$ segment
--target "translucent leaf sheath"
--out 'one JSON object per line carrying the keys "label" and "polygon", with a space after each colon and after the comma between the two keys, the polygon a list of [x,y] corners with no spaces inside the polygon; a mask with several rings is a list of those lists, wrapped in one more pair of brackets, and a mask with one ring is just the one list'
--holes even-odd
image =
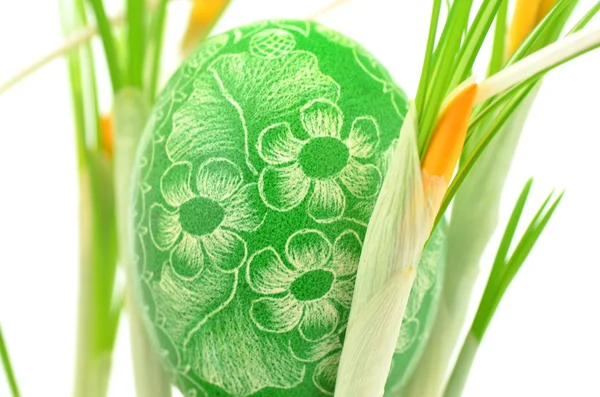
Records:
{"label": "translucent leaf sheath", "polygon": [[365,397],[382,396],[406,305],[422,250],[430,231],[430,218],[423,189],[416,139],[416,113],[413,106],[409,111],[401,132],[399,142],[369,225],[358,271],[356,285],[345,343],[342,353],[335,395],[346,397]]}

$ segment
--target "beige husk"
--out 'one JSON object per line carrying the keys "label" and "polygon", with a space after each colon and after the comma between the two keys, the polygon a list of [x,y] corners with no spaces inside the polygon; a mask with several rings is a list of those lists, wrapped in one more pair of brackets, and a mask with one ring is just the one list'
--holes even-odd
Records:
{"label": "beige husk", "polygon": [[416,114],[412,105],[402,129],[397,147],[385,179],[368,228],[357,274],[356,284],[345,342],[338,372],[335,396],[352,397],[382,397],[410,291],[412,287],[423,248],[431,229],[431,212],[424,192],[417,146]]}

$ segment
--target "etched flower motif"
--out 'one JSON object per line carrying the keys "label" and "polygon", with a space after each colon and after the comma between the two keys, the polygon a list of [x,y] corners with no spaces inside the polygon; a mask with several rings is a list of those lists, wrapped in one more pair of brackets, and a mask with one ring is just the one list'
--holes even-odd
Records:
{"label": "etched flower motif", "polygon": [[379,144],[379,129],[374,117],[362,116],[355,119],[352,124],[350,133],[347,139],[341,140],[341,131],[343,123],[343,114],[337,105],[327,99],[317,99],[306,104],[300,111],[300,119],[309,139],[299,139],[293,134],[289,123],[285,122],[272,125],[261,132],[257,145],[260,156],[268,165],[262,172],[259,179],[259,191],[267,206],[278,211],[288,211],[298,206],[308,194],[310,189],[314,187],[307,204],[307,212],[316,222],[333,222],[341,217],[346,206],[346,196],[339,183],[344,185],[353,195],[359,198],[373,197],[378,193],[382,177],[377,167],[371,164],[363,164],[360,160],[370,159],[376,151]]}
{"label": "etched flower motif", "polygon": [[302,230],[291,236],[286,243],[285,256],[290,266],[285,265],[278,253],[270,246],[256,253],[250,258],[246,274],[247,282],[254,291],[267,296],[252,301],[250,313],[255,325],[260,329],[267,332],[281,333],[288,332],[297,327],[300,334],[305,340],[313,342],[322,340],[334,332],[339,324],[339,313],[336,304],[345,308],[350,308],[355,280],[354,276],[359,262],[362,244],[358,235],[350,230],[343,232],[335,241],[333,246],[321,232],[314,230]]}
{"label": "etched flower motif", "polygon": [[343,340],[346,329],[341,327],[337,332],[316,343],[311,343],[300,340],[290,341],[290,347],[292,352],[297,359],[304,362],[315,362],[319,361],[315,367],[312,377],[313,384],[323,393],[329,395],[333,395],[335,387],[337,374],[340,361]]}
{"label": "etched flower motif", "polygon": [[326,394],[330,395],[334,395],[337,374],[341,356],[341,349],[335,353],[327,357],[317,365],[313,374],[313,383],[317,388]]}
{"label": "etched flower motif", "polygon": [[266,217],[266,209],[261,200],[255,183],[243,185],[243,171],[234,163],[226,159],[210,159],[200,166],[194,183],[195,192],[192,188],[192,165],[187,162],[175,163],[162,175],[160,188],[165,201],[176,210],[172,211],[157,203],[153,204],[150,210],[150,229],[152,241],[162,251],[170,250],[170,263],[173,269],[180,277],[190,280],[194,279],[203,271],[205,263],[210,262],[224,272],[236,271],[247,259],[247,244],[237,232],[249,232],[258,229]]}

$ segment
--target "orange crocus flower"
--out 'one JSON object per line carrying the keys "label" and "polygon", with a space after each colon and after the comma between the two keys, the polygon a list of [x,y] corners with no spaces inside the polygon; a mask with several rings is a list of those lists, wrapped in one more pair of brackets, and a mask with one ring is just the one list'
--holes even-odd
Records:
{"label": "orange crocus flower", "polygon": [[105,114],[100,116],[100,133],[102,146],[101,148],[103,153],[107,155],[108,157],[112,157],[113,153],[114,143],[114,130],[113,119],[111,114]]}
{"label": "orange crocus flower", "polygon": [[512,23],[509,30],[508,49],[508,55],[511,56],[524,40],[545,17],[556,4],[557,0],[517,0]]}
{"label": "orange crocus flower", "polygon": [[184,55],[188,54],[198,45],[202,42],[225,9],[231,0],[194,0],[190,14],[187,28],[182,43],[182,50]]}

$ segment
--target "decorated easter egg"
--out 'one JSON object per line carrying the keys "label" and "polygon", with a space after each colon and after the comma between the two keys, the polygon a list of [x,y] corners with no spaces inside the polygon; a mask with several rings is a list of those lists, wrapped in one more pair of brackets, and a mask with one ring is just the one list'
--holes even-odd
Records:
{"label": "decorated easter egg", "polygon": [[[407,97],[377,60],[354,41],[317,23],[302,21],[267,21],[241,27],[207,39],[182,65],[160,94],[141,142],[135,169],[133,228],[137,284],[151,336],[170,376],[185,396],[293,396],[304,397],[332,395],[365,232],[407,110]],[[409,305],[392,370],[391,388],[401,383],[417,358],[434,308],[444,240],[440,235],[427,247]]]}

